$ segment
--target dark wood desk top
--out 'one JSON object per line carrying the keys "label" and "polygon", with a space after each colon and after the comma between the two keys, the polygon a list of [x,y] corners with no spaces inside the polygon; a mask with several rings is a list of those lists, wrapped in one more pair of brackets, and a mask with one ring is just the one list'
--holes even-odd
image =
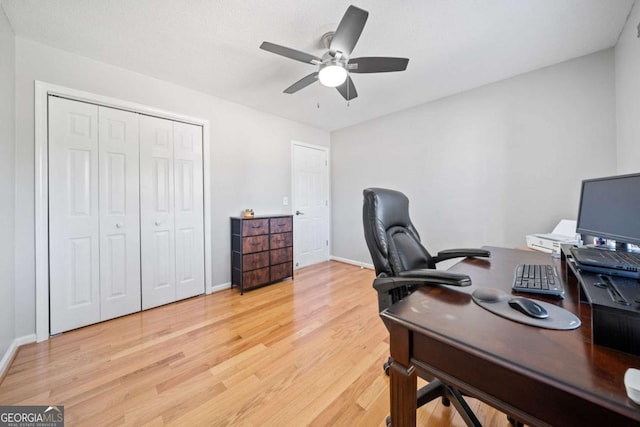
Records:
{"label": "dark wood desk top", "polygon": [[[588,305],[579,303],[577,282],[565,283],[566,297],[562,300],[551,297],[531,296],[566,308],[581,317],[582,327],[571,331],[560,331],[537,328],[504,319],[476,305],[471,298],[471,292],[480,287],[500,288],[510,293],[515,266],[520,263],[556,264],[559,274],[565,275],[560,259],[553,259],[550,255],[536,252],[489,247],[493,255],[488,259],[467,259],[453,266],[449,271],[467,274],[472,278],[473,285],[465,288],[439,286],[422,288],[382,313],[383,319],[398,323],[420,335],[472,355],[475,362],[483,361],[499,369],[495,372],[514,373],[551,389],[559,389],[586,402],[590,402],[640,422],[640,408],[627,398],[623,380],[626,369],[630,367],[640,368],[640,357],[591,344],[591,311]],[[462,372],[472,384],[477,376],[478,387],[489,387],[488,394],[501,393],[508,399],[509,387],[509,379],[501,384],[490,385],[480,384],[488,379],[483,373],[473,373],[474,366]],[[412,353],[411,357],[421,360],[420,356]],[[482,369],[482,362],[474,368]],[[558,410],[572,411],[566,407]],[[451,370],[459,369],[452,365]]]}

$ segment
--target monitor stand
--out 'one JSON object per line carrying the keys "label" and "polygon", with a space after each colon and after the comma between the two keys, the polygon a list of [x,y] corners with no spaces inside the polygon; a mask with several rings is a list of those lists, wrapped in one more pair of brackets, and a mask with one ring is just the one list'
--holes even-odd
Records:
{"label": "monitor stand", "polygon": [[640,253],[640,247],[628,243],[615,241],[611,239],[609,240],[602,240],[603,244],[587,244],[583,247],[592,248],[612,251],[627,252]]}
{"label": "monitor stand", "polygon": [[622,242],[616,242],[615,250],[621,252],[640,252],[640,248],[637,247],[637,246]]}

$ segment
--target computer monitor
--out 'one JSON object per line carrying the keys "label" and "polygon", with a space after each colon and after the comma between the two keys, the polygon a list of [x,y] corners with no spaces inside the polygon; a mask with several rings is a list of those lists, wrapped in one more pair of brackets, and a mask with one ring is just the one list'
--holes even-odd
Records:
{"label": "computer monitor", "polygon": [[629,243],[640,245],[640,173],[607,177],[583,180],[579,208],[576,231],[585,235],[615,240],[619,248]]}

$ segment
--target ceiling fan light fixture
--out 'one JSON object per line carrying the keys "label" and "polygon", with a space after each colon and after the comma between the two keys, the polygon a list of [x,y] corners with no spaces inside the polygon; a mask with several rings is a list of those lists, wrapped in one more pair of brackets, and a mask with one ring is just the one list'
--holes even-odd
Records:
{"label": "ceiling fan light fixture", "polygon": [[322,67],[319,71],[318,77],[320,81],[324,86],[331,87],[335,87],[339,86],[345,82],[347,78],[347,71],[342,63],[335,61],[337,62],[330,62]]}

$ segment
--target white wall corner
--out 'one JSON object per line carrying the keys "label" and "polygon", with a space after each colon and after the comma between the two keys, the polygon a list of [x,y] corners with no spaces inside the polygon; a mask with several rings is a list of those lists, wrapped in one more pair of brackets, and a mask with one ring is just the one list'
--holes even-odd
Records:
{"label": "white wall corner", "polygon": [[229,282],[225,283],[216,285],[212,285],[208,293],[209,294],[224,290],[229,289],[232,287],[231,282]]}
{"label": "white wall corner", "polygon": [[339,257],[332,255],[331,254],[330,259],[331,260],[332,260],[340,262],[357,266],[363,268],[374,270],[374,268],[373,264],[361,262],[359,261],[353,260],[346,258]]}
{"label": "white wall corner", "polygon": [[0,361],[0,379],[2,379],[6,373],[14,358],[20,346],[31,343],[36,342],[36,334],[27,335],[15,338],[12,342]]}

